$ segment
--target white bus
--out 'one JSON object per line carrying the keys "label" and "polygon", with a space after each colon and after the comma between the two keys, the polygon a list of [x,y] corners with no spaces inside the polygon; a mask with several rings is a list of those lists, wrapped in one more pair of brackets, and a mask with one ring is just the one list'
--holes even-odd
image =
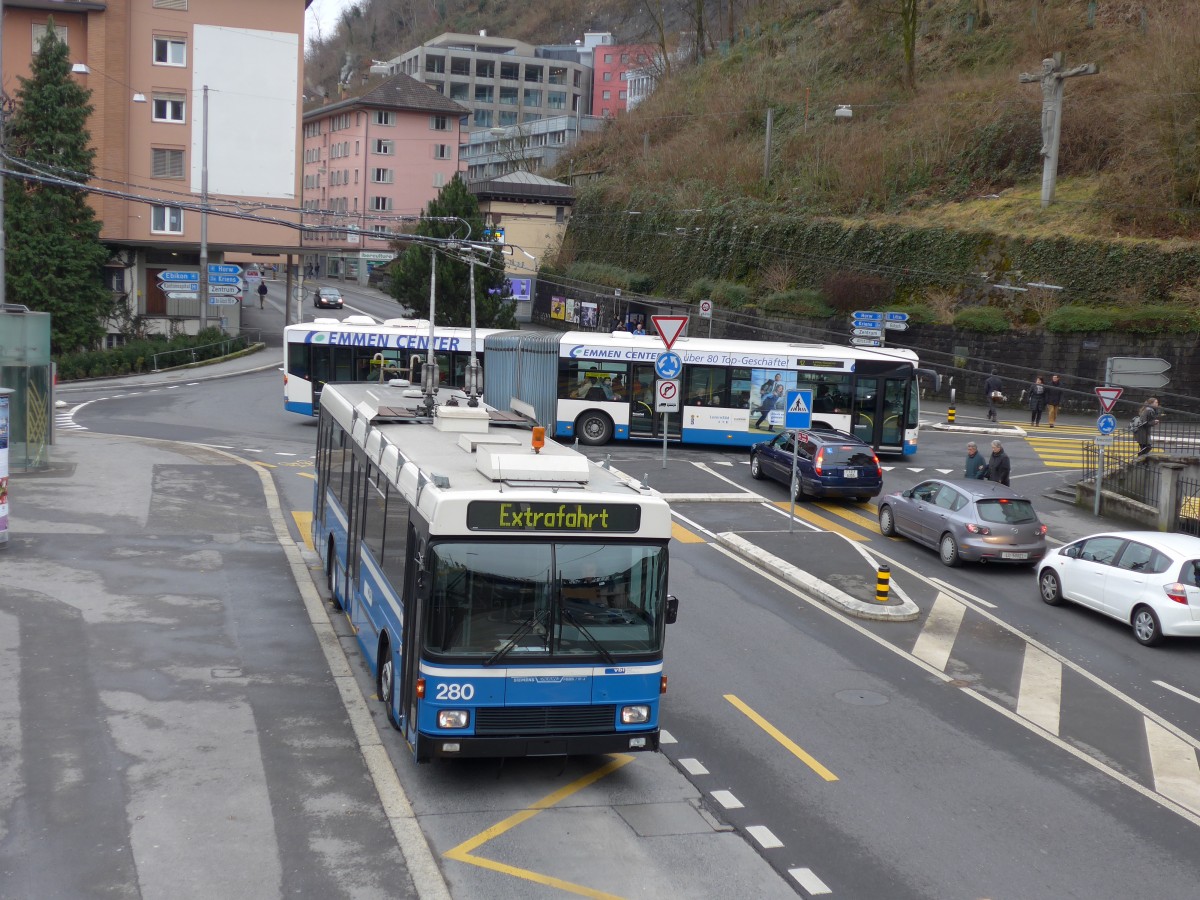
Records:
{"label": "white bus", "polygon": [[[679,411],[664,415],[667,440],[725,446],[749,446],[784,428],[786,392],[790,389],[813,390],[812,427],[829,427],[851,432],[883,453],[914,454],[918,444],[919,408],[918,373],[936,377],[927,370],[919,370],[917,354],[905,349],[866,349],[829,344],[768,342],[682,337],[672,347],[682,360]],[[532,405],[536,416],[557,437],[594,445],[614,440],[663,439],[664,414],[655,413],[655,361],[665,350],[660,337],[616,332],[500,333],[485,340],[486,402],[507,408],[512,397]]]}
{"label": "white bus", "polygon": [[401,731],[415,758],[587,754],[658,750],[660,695],[666,688],[662,659],[666,627],[677,615],[677,601],[666,593],[671,515],[667,502],[531,428],[523,417],[468,403],[465,395],[431,397],[399,384],[329,384],[323,392],[318,430],[312,535],[335,603],[346,611],[391,724]]}
{"label": "white bus", "polygon": [[[381,377],[399,376],[413,380],[414,357],[420,357],[415,371],[419,373],[419,363],[424,361],[430,343],[430,322],[422,319],[391,319],[379,324],[369,316],[351,315],[343,319],[323,318],[287,326],[284,331],[284,410],[313,418],[318,414],[322,387],[328,382],[381,381]],[[482,364],[483,340],[489,334],[497,333],[498,329],[476,329],[474,346],[471,340],[471,328],[438,328],[434,332],[434,349],[443,385],[462,388],[473,345],[478,361]]]}

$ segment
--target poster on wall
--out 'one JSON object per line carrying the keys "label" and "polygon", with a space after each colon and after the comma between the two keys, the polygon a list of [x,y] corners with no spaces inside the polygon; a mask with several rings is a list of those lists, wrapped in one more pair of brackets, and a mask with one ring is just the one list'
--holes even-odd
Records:
{"label": "poster on wall", "polygon": [[558,320],[565,320],[565,310],[566,302],[564,297],[551,297],[551,309],[550,313],[551,319]]}
{"label": "poster on wall", "polygon": [[585,301],[581,301],[579,323],[582,328],[595,328],[598,324],[598,304]]}
{"label": "poster on wall", "polygon": [[786,391],[797,386],[797,372],[782,372],[765,369],[754,369],[751,373],[750,398],[750,431],[755,432],[773,432],[783,427],[786,413]]}
{"label": "poster on wall", "polygon": [[579,306],[577,301],[571,297],[566,300],[566,321],[577,325],[579,321]]}

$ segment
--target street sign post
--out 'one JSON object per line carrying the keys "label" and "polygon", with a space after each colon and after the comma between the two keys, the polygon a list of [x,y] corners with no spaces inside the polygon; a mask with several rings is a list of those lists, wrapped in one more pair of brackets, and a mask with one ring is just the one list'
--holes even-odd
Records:
{"label": "street sign post", "polygon": [[[663,445],[662,468],[667,469],[667,454],[669,413],[680,411],[680,381],[676,379],[661,379],[656,382],[655,401],[655,412],[662,412]],[[675,354],[668,352],[662,356],[670,356],[678,358]]]}
{"label": "street sign post", "polygon": [[240,285],[241,281],[240,277],[236,275],[214,274],[209,274],[208,279],[208,284],[225,285]]}
{"label": "street sign post", "polygon": [[1099,400],[1103,412],[1107,413],[1111,411],[1123,392],[1121,387],[1104,386],[1095,388],[1095,392]]}
{"label": "street sign post", "polygon": [[668,350],[662,353],[656,358],[655,365],[655,371],[657,376],[661,379],[675,379],[681,374],[682,368],[682,360],[680,356]]}
{"label": "street sign post", "polygon": [[873,311],[854,311],[852,314],[855,319],[862,319],[880,321],[884,320],[884,313]]}
{"label": "street sign post", "polygon": [[1098,417],[1097,422],[1097,427],[1098,431],[1101,436],[1110,436],[1116,430],[1117,424],[1115,417],[1108,412]]}
{"label": "street sign post", "polygon": [[900,321],[889,320],[884,323],[885,329],[890,330],[903,331],[907,330],[908,326],[906,322]]}
{"label": "street sign post", "polygon": [[902,323],[908,321],[909,316],[907,313],[899,312],[887,312],[885,315],[885,320],[889,322],[898,322]]}
{"label": "street sign post", "polygon": [[177,300],[199,300],[199,294],[195,292],[167,291],[166,295],[168,299]]}
{"label": "street sign post", "polygon": [[699,314],[701,318],[705,318],[712,319],[713,305],[711,300],[701,300],[699,304]]}
{"label": "street sign post", "polygon": [[869,337],[874,337],[878,338],[883,336],[883,330],[876,328],[854,328],[852,332],[854,336]]}
{"label": "street sign post", "polygon": [[231,275],[240,275],[243,271],[240,266],[233,264],[208,264],[208,271],[210,275],[220,274]]}
{"label": "street sign post", "polygon": [[[785,430],[801,430],[812,428],[813,389],[787,390],[784,423]],[[795,507],[798,470],[798,441],[793,440],[790,513],[789,518],[789,532],[793,531],[795,519]]]}
{"label": "street sign post", "polygon": [[855,346],[879,347],[882,346],[882,341],[876,338],[852,337],[849,342]]}
{"label": "street sign post", "polygon": [[236,285],[210,285],[209,290],[210,295],[217,294],[236,294],[240,293],[240,288]]}
{"label": "street sign post", "polygon": [[686,328],[689,320],[689,316],[665,315],[652,315],[651,320],[663,341],[667,350],[670,350]]}
{"label": "street sign post", "polygon": [[199,282],[199,272],[194,272],[171,270],[160,272],[158,277],[161,281],[172,282]]}
{"label": "street sign post", "polygon": [[1105,382],[1135,388],[1153,389],[1165,387],[1169,384],[1169,378],[1165,373],[1171,369],[1170,363],[1160,358],[1111,357],[1107,361]]}

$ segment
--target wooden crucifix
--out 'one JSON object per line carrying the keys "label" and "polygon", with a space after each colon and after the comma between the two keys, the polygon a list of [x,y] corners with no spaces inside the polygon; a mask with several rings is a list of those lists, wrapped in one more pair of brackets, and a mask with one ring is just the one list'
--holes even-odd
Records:
{"label": "wooden crucifix", "polygon": [[1043,95],[1041,122],[1042,143],[1041,152],[1044,160],[1041,204],[1043,208],[1049,206],[1054,199],[1061,131],[1062,101],[1066,78],[1082,75],[1093,75],[1100,71],[1094,63],[1080,65],[1064,71],[1062,67],[1062,53],[1056,53],[1053,58],[1043,59],[1041,72],[1037,74],[1021,73],[1018,79],[1022,83],[1040,82]]}

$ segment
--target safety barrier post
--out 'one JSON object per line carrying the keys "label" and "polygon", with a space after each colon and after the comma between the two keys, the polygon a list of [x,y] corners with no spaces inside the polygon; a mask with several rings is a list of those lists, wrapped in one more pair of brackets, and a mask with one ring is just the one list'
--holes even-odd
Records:
{"label": "safety barrier post", "polygon": [[947,415],[947,424],[954,424],[956,415],[955,400],[955,389],[950,389],[950,400]]}
{"label": "safety barrier post", "polygon": [[877,576],[876,599],[878,603],[887,603],[889,599],[890,585],[890,567],[886,564],[879,564]]}

